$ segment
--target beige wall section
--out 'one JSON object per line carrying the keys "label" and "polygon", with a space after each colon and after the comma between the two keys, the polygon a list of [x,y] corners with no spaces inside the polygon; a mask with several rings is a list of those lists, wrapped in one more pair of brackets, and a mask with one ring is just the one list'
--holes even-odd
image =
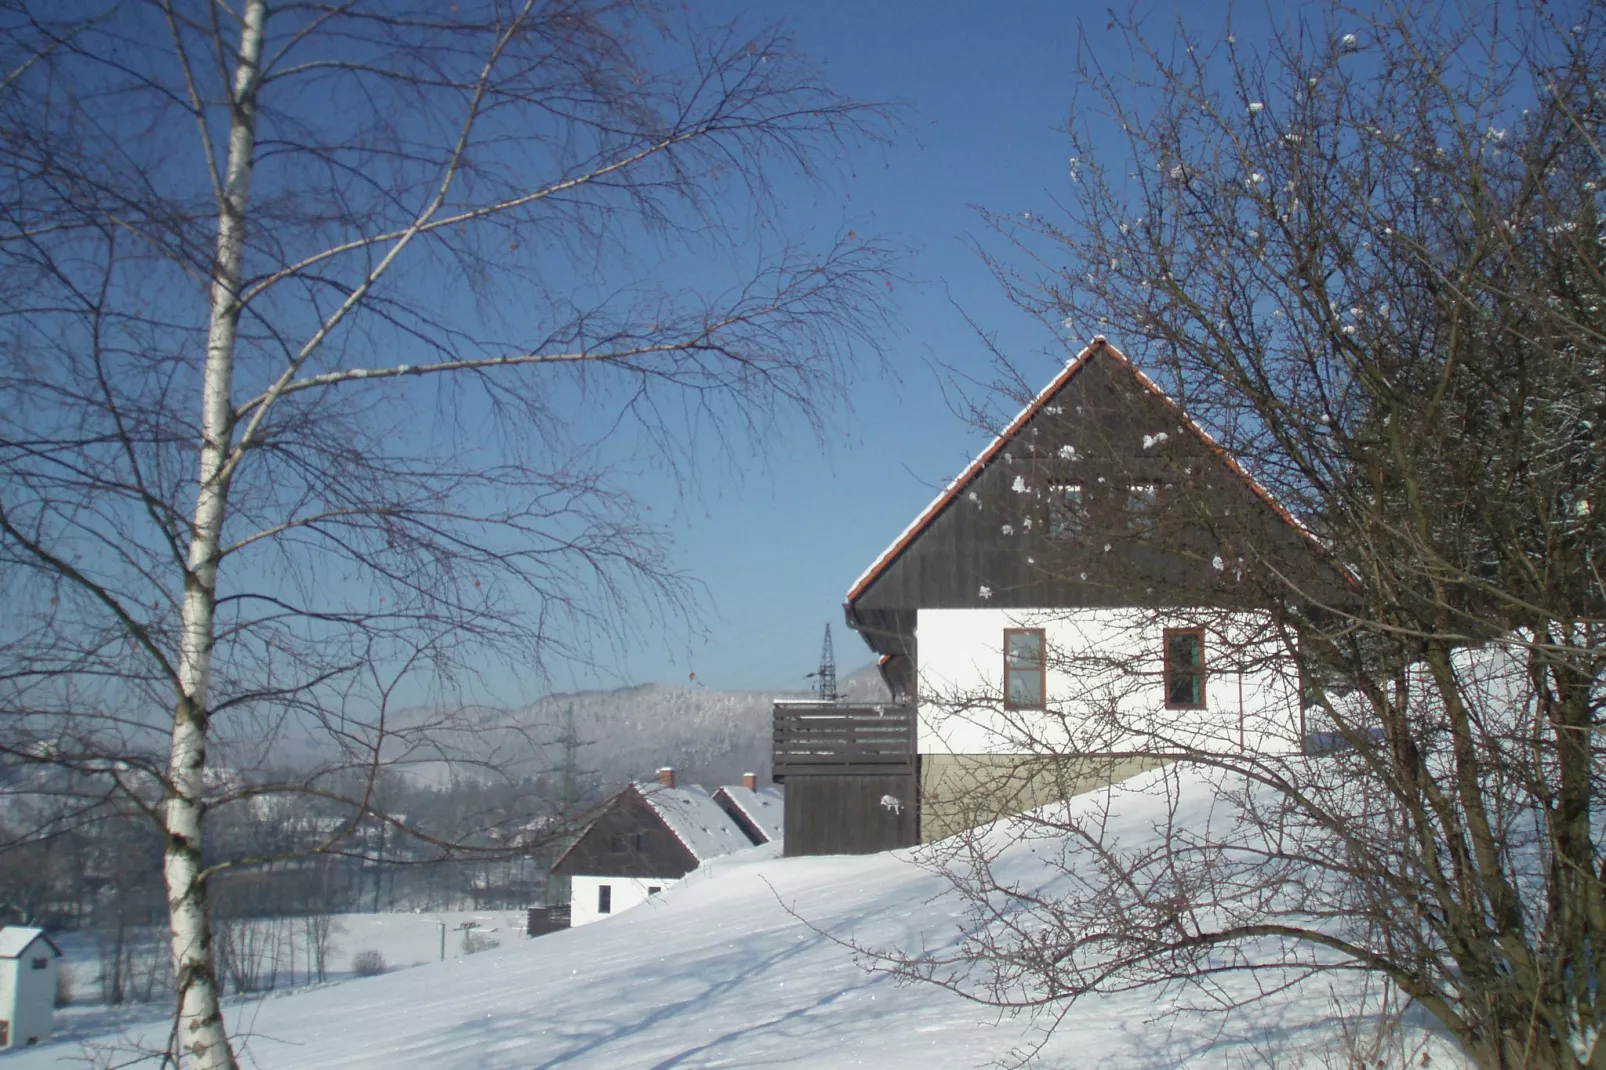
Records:
{"label": "beige wall section", "polygon": [[955,754],[927,753],[921,756],[920,841],[929,842],[1014,814],[1125,780],[1160,764],[1156,759],[1089,756],[1044,756],[1025,754]]}

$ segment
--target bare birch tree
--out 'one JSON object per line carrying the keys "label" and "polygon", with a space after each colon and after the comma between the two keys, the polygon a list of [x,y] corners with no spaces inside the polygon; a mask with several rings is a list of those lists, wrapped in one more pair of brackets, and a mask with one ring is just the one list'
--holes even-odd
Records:
{"label": "bare birch tree", "polygon": [[[1313,552],[1342,583],[1311,584],[1195,488],[1199,470],[1147,471],[1186,528],[1211,533],[1263,608],[1264,632],[1233,640],[1230,614],[1151,607],[1126,618],[1140,631],[1194,611],[1218,660],[1200,671],[1206,686],[1229,685],[1255,650],[1296,670],[1303,698],[1282,739],[1247,747],[1196,717],[1130,701],[1163,671],[1159,657],[1050,650],[1047,670],[1062,683],[1047,711],[1008,718],[1001,693],[921,695],[961,716],[1004,717],[1015,749],[1049,772],[1088,755],[1168,765],[1152,782],[1166,799],[1157,842],[1121,824],[1120,795],[1042,810],[1008,827],[1038,842],[1051,871],[1029,884],[995,872],[996,833],[954,840],[947,870],[976,911],[975,935],[957,952],[898,959],[895,968],[994,1003],[1060,1012],[1079,996],[1147,985],[1193,983],[1221,1006],[1311,972],[1356,971],[1385,978],[1440,1022],[1479,1067],[1606,1068],[1606,882],[1602,527],[1606,260],[1600,212],[1605,173],[1606,31],[1599,5],[1400,5],[1371,16],[1334,4],[1286,23],[1257,45],[1232,31],[1150,38],[1139,25],[1120,25],[1130,55],[1087,54],[1075,126],[1069,219],[992,219],[1010,249],[995,265],[1022,304],[1057,327],[1107,332],[1311,528]],[[1074,532],[1039,549],[1045,569],[1074,569],[1079,543],[1133,537],[1131,527],[1086,540]],[[1117,126],[1127,141],[1118,148],[1093,138]]]}
{"label": "bare birch tree", "polygon": [[[111,799],[161,822],[178,1005],[172,1059],[194,1067],[233,1067],[208,919],[207,880],[223,867],[272,858],[215,858],[206,850],[207,815],[284,790],[327,796],[351,815],[295,849],[329,850],[370,819],[406,832],[404,816],[381,813],[372,789],[381,766],[485,756],[483,722],[397,716],[395,697],[415,678],[448,682],[495,653],[519,664],[584,659],[642,614],[679,615],[689,596],[657,530],[612,475],[621,464],[682,478],[707,448],[744,452],[796,418],[814,424],[878,329],[888,251],[847,232],[816,246],[795,237],[781,206],[828,179],[840,149],[882,136],[888,112],[834,95],[779,32],[699,25],[687,14],[632,0],[465,0],[459,3],[152,0],[0,6],[0,345],[0,538],[6,621],[0,628],[7,761],[71,767]],[[242,771],[313,736],[321,769],[289,781],[254,780]]]}

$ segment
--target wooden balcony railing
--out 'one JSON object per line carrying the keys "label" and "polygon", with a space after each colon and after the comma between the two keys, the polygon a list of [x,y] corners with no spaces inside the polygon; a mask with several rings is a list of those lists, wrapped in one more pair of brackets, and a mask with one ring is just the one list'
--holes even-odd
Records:
{"label": "wooden balcony railing", "polygon": [[911,772],[915,759],[915,709],[911,706],[857,706],[820,702],[779,702],[774,705],[773,772],[778,781],[789,775],[825,774],[876,775]]}
{"label": "wooden balcony railing", "polygon": [[533,937],[570,928],[570,906],[565,904],[556,906],[529,908],[527,912],[527,935]]}

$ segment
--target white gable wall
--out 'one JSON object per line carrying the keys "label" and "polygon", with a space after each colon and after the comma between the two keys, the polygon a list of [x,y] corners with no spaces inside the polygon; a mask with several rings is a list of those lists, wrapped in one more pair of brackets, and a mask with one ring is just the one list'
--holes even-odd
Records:
{"label": "white gable wall", "polygon": [[[598,921],[643,903],[649,898],[649,888],[667,889],[678,882],[673,878],[642,878],[576,875],[571,877],[571,890],[570,923],[571,927]],[[611,911],[607,914],[598,913],[599,889],[603,884],[611,888]]]}
{"label": "white gable wall", "polygon": [[[16,958],[0,958],[0,1019],[8,1023],[8,1039],[4,1047],[18,1048],[46,1042],[51,1036],[54,1005],[57,983],[58,955],[43,938],[35,940]],[[35,968],[34,963],[43,959],[44,967]]]}
{"label": "white gable wall", "polygon": [[[1265,614],[1202,609],[1157,610],[1139,609],[921,609],[918,613],[918,750],[923,753],[978,754],[1098,752],[1151,747],[1160,740],[1217,751],[1294,752],[1301,742],[1298,673]],[[1005,628],[1043,628],[1046,642],[1046,711],[1005,710],[1002,705],[1004,667],[1003,640]],[[1166,709],[1162,644],[1165,628],[1205,628],[1205,708],[1188,710]]]}

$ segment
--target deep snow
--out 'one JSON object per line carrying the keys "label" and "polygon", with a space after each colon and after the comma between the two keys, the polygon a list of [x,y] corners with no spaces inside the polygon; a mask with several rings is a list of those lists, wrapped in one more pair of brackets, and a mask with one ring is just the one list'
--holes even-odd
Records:
{"label": "deep snow", "polygon": [[[229,1006],[229,1023],[248,1066],[270,1068],[663,1068],[741,1066],[928,1068],[986,1066],[1043,1041],[1039,1027],[933,987],[903,985],[866,969],[830,935],[876,946],[915,949],[952,943],[962,913],[942,878],[912,863],[907,850],[874,856],[779,859],[772,844],[717,861],[642,906],[595,924],[533,940],[506,939],[502,948],[372,978]],[[1199,1000],[1196,993],[1142,991],[1078,1002],[1030,1066],[1115,1068],[1333,1066],[1339,1045],[1333,1009],[1355,1005],[1356,982],[1316,980],[1227,1016],[1180,1009]],[[1142,790],[1152,775],[1132,781],[1119,802],[1123,838],[1152,835],[1161,804]],[[6,1058],[5,1070],[83,1063],[87,1051],[78,1041],[66,1041]],[[97,1049],[159,1046],[166,1026],[154,1023],[94,1039]],[[1027,848],[1008,848],[1000,863],[1026,877],[1041,867]],[[1433,1067],[1461,1065],[1446,1043],[1430,1038]]]}

